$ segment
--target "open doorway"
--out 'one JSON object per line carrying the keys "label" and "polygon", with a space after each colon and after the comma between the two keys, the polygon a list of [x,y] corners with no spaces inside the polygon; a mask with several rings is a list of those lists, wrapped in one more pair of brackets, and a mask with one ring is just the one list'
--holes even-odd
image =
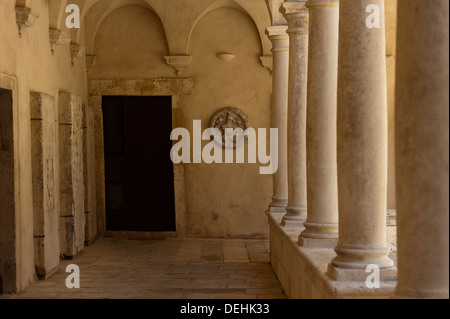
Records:
{"label": "open doorway", "polygon": [[11,293],[16,291],[16,275],[15,252],[15,198],[14,175],[14,141],[13,118],[13,108],[12,91],[0,89],[0,222],[0,294],[5,293]]}
{"label": "open doorway", "polygon": [[169,137],[172,129],[172,98],[168,96],[151,96],[143,97],[121,96],[104,96],[102,100],[104,139],[105,173],[106,225],[106,231],[175,231],[175,212],[174,179],[173,164],[170,159],[170,151],[172,143]]}

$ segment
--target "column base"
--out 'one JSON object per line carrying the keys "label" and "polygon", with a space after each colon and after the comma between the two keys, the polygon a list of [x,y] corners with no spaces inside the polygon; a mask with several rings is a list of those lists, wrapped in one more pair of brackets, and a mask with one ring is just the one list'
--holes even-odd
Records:
{"label": "column base", "polygon": [[287,213],[287,208],[288,202],[287,198],[283,197],[272,197],[272,202],[269,206],[268,213]]}
{"label": "column base", "polygon": [[303,247],[318,248],[335,248],[338,243],[338,223],[313,223],[308,221],[304,223],[305,229],[299,236],[299,245]]}
{"label": "column base", "polygon": [[303,225],[306,220],[307,219],[301,218],[297,218],[297,216],[286,216],[288,215],[284,216],[282,221],[281,224],[284,227],[297,227],[295,228],[303,227]]}
{"label": "column base", "polygon": [[267,213],[271,213],[286,214],[287,212],[285,207],[271,206],[269,206],[269,208],[267,212]]}
{"label": "column base", "polygon": [[335,248],[338,243],[338,238],[313,238],[303,237],[300,233],[298,244],[299,242],[299,246],[307,248]]}
{"label": "column base", "polygon": [[307,218],[307,207],[298,205],[296,206],[288,206],[286,210],[287,212],[285,216],[283,218],[281,225],[287,227],[303,227],[303,224],[306,222]]}
{"label": "column base", "polygon": [[[336,281],[358,281],[365,282],[369,276],[373,273],[373,270],[366,272],[366,269],[356,269],[340,268],[333,265],[329,264],[327,273],[330,278]],[[393,266],[388,268],[380,268],[380,281],[393,281],[397,280],[397,267]]]}

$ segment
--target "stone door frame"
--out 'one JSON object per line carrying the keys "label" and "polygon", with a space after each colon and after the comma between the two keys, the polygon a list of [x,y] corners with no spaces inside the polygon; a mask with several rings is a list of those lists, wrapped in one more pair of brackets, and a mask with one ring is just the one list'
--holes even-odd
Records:
{"label": "stone door frame", "polygon": [[[156,79],[137,79],[129,80],[125,79],[99,80],[94,79],[89,81],[89,105],[94,108],[95,118],[95,145],[97,201],[98,235],[106,234],[106,213],[105,190],[105,169],[103,127],[102,100],[103,96],[172,96],[172,122],[173,128],[180,127],[184,127],[185,123],[181,100],[181,97],[192,93],[195,84],[193,78],[158,78]],[[184,163],[179,164],[174,164],[174,182],[175,204],[176,228],[176,232],[156,232],[140,233],[137,235],[133,232],[120,232],[116,235],[127,238],[138,237],[185,237],[187,233],[186,214],[186,203],[185,184]]]}
{"label": "stone door frame", "polygon": [[21,286],[19,270],[20,264],[20,228],[20,192],[19,183],[20,179],[19,172],[19,133],[18,104],[18,81],[16,77],[4,73],[0,73],[0,89],[11,91],[12,101],[13,133],[14,173],[14,209],[10,212],[12,216],[10,216],[14,222],[13,229],[6,230],[11,233],[13,243],[9,243],[11,247],[8,263],[12,269],[3,269],[3,272],[7,274],[9,278],[7,283],[4,279],[3,285],[6,286],[6,290],[2,293],[15,293],[19,291]]}

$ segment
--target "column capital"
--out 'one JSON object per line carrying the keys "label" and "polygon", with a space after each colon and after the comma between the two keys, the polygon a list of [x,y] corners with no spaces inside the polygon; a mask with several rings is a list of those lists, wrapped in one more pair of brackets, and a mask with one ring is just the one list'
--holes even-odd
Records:
{"label": "column capital", "polygon": [[269,38],[273,45],[273,47],[272,52],[289,51],[289,36],[287,32],[288,26],[286,25],[280,25],[278,26],[271,26],[266,28],[266,34]]}
{"label": "column capital", "polygon": [[308,0],[306,4],[306,7],[309,8],[315,6],[339,6],[339,0]]}
{"label": "column capital", "polygon": [[307,0],[303,0],[295,2],[293,1],[283,3],[280,8],[280,11],[288,22],[289,28],[287,31],[288,33],[301,32],[307,32],[309,24],[309,11],[306,6]]}
{"label": "column capital", "polygon": [[287,32],[288,26],[286,25],[278,25],[276,26],[271,26],[267,27],[265,32],[269,39],[276,38],[280,39],[284,38],[288,38],[288,36]]}

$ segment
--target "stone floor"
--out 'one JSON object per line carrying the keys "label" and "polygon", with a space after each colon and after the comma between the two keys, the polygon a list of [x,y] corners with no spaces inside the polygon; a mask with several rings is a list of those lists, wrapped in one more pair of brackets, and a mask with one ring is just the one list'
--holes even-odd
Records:
{"label": "stone floor", "polygon": [[[200,239],[130,240],[103,238],[86,248],[74,261],[63,261],[55,274],[48,279],[34,283],[20,295],[2,297],[17,299],[25,298],[48,299],[220,299],[281,299],[286,297],[270,265],[268,251],[269,242],[261,240],[222,240]],[[65,284],[68,274],[64,270],[68,264],[75,264],[80,267],[81,289],[68,289]]]}

